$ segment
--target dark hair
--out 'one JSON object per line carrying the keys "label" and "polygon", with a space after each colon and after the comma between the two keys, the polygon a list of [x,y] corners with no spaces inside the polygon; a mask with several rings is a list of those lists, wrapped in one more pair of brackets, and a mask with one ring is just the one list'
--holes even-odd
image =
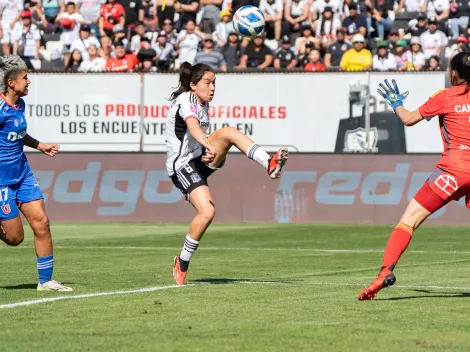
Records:
{"label": "dark hair", "polygon": [[450,63],[450,69],[457,72],[459,78],[462,79],[466,82],[466,87],[465,94],[467,93],[470,87],[470,53],[465,51],[457,54],[453,57]]}
{"label": "dark hair", "polygon": [[191,91],[190,83],[197,84],[202,78],[206,72],[211,72],[215,73],[213,69],[209,66],[205,64],[198,64],[194,65],[194,66],[187,62],[185,62],[180,66],[179,73],[179,85],[175,91],[170,95],[170,100],[176,99],[179,95],[186,92]]}
{"label": "dark hair", "polygon": [[[80,50],[79,49],[75,49],[71,54],[68,62],[65,69],[65,72],[77,72],[78,68],[82,62],[83,60],[82,54]],[[79,52],[80,54],[80,59],[79,61],[75,66],[74,62],[73,55],[75,52]]]}

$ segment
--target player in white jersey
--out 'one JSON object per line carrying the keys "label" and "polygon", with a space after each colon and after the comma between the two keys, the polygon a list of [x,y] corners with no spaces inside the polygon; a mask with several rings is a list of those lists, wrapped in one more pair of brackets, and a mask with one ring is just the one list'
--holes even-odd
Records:
{"label": "player in white jersey", "polygon": [[215,93],[215,74],[210,66],[203,64],[192,65],[186,62],[180,66],[179,88],[170,96],[173,103],[167,116],[166,129],[167,160],[166,165],[168,173],[173,182],[185,195],[187,201],[196,209],[197,214],[191,223],[180,255],[174,258],[173,275],[178,285],[184,285],[190,260],[198,247],[201,239],[213,219],[215,212],[214,202],[208,187],[207,178],[218,169],[222,168],[229,149],[234,146],[266,169],[270,177],[274,179],[279,178],[283,167],[288,158],[288,149],[283,147],[272,157],[245,135],[233,127],[225,127],[206,136],[206,132],[209,126],[208,110]]}

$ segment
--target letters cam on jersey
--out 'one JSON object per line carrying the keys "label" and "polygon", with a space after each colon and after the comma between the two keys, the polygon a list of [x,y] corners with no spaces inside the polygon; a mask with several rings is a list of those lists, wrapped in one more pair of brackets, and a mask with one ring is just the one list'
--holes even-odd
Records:
{"label": "letters cam on jersey", "polygon": [[419,108],[420,113],[426,120],[430,120],[434,116],[438,115],[441,135],[444,146],[442,156],[437,167],[446,170],[455,170],[467,173],[470,173],[470,96],[469,91],[465,93],[466,85],[462,84],[438,92]]}
{"label": "letters cam on jersey", "polygon": [[196,118],[205,133],[209,126],[209,116],[208,118],[209,102],[201,105],[196,98],[191,92],[186,92],[177,97],[167,115],[166,128],[166,137],[167,157],[166,166],[169,176],[172,176],[191,160],[199,156],[203,153],[203,148],[190,134],[186,125],[185,121],[190,118]]}
{"label": "letters cam on jersey", "polygon": [[21,181],[29,170],[26,157],[24,153],[24,136],[26,133],[27,125],[25,115],[25,103],[21,98],[16,106],[12,107],[4,100],[4,96],[0,94],[0,181],[0,185],[10,185],[15,184]]}

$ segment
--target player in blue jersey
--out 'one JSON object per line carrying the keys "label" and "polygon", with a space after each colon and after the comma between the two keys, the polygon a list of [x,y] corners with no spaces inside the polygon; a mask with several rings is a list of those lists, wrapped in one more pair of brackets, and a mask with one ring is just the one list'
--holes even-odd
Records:
{"label": "player in blue jersey", "polygon": [[59,149],[58,145],[40,143],[26,133],[27,127],[25,116],[25,101],[21,98],[27,95],[30,82],[27,75],[28,68],[20,57],[12,55],[7,57],[0,57],[0,216],[0,239],[8,245],[15,246],[21,244],[24,238],[24,231],[19,212],[23,213],[33,230],[39,280],[37,288],[40,291],[72,291],[72,289],[52,279],[53,265],[53,251],[51,234],[48,217],[45,211],[43,196],[30,168],[23,149],[27,146],[38,150],[51,157],[55,156]]}

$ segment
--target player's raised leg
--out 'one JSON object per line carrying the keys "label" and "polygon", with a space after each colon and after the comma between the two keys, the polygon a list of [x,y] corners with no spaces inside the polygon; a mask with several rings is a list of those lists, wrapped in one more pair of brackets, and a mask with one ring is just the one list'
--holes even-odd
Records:
{"label": "player's raised leg", "polygon": [[381,289],[395,284],[396,278],[393,272],[397,264],[399,259],[408,246],[412,238],[413,232],[433,213],[448,203],[453,198],[444,199],[433,191],[427,180],[409,204],[398,224],[393,231],[386,246],[381,267],[378,277],[368,286],[361,292],[358,298],[360,300],[369,300],[374,298]]}
{"label": "player's raised leg", "polygon": [[189,227],[189,231],[186,236],[182,250],[180,255],[174,258],[174,263],[173,276],[178,285],[183,285],[186,278],[190,260],[199,246],[200,241],[215,216],[215,206],[208,187],[206,186],[200,186],[189,193],[189,201],[197,211],[197,214],[192,221]]}
{"label": "player's raised leg", "polygon": [[20,209],[26,218],[34,233],[34,242],[37,259],[37,267],[39,279],[38,288],[37,286],[38,291],[72,291],[72,288],[64,285],[52,279],[54,263],[53,248],[51,232],[49,223],[49,219],[46,213],[43,199],[39,199],[21,204]]}
{"label": "player's raised leg", "polygon": [[208,137],[210,144],[216,149],[217,154],[213,161],[208,165],[211,167],[216,168],[224,161],[227,154],[231,147],[234,146],[253,160],[265,168],[271,178],[275,179],[280,177],[282,169],[288,158],[288,152],[287,148],[281,147],[276,154],[272,157],[267,153],[258,145],[253,142],[249,137],[232,127],[226,127],[215,131]]}

